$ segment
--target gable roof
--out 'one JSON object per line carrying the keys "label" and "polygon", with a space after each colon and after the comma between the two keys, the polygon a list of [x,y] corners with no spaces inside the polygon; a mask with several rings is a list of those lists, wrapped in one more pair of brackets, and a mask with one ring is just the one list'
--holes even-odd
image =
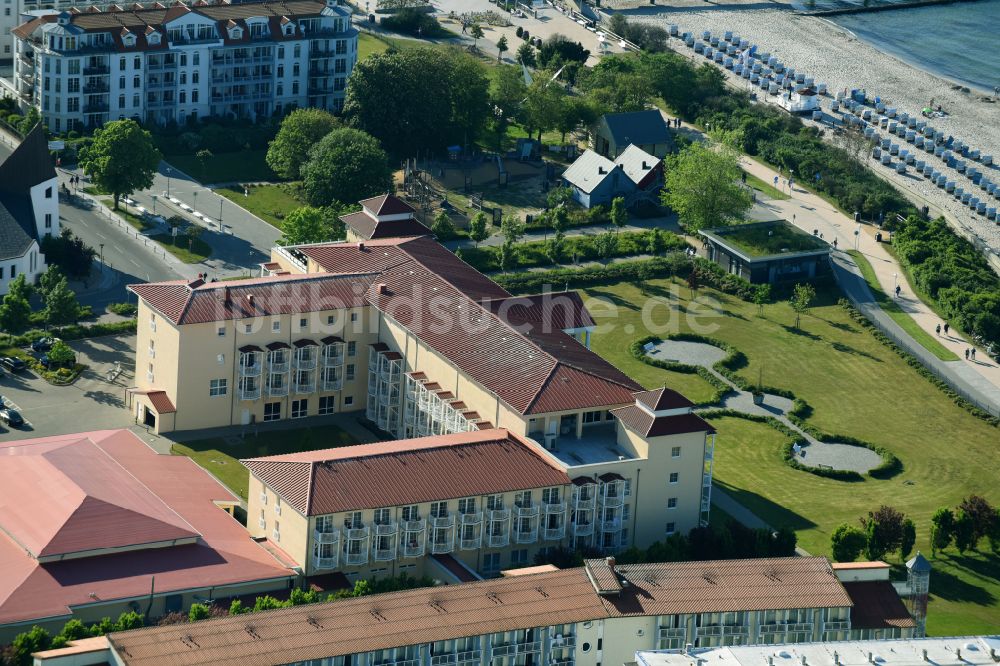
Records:
{"label": "gable roof", "polygon": [[569,479],[565,472],[538,450],[536,445],[501,428],[395,441],[390,441],[252,459],[242,461],[247,468],[297,510],[307,516],[396,506],[568,484]]}
{"label": "gable roof", "polygon": [[638,185],[651,173],[657,169],[661,160],[643,150],[633,143],[628,145],[628,147],[613,161],[620,166],[631,181]]}
{"label": "gable roof", "polygon": [[140,297],[175,324],[184,325],[281,314],[300,313],[355,307],[365,305],[363,295],[374,277],[370,275],[346,275],[311,274],[307,275],[279,275],[241,280],[207,283],[201,280],[187,281],[183,280],[129,285],[128,289]]}
{"label": "gable roof", "polygon": [[870,629],[905,628],[917,626],[915,622],[890,581],[863,581],[859,582],[844,582],[843,586],[854,604],[851,613],[851,629]]}
{"label": "gable roof", "polygon": [[359,203],[366,209],[370,211],[376,216],[414,213],[415,209],[407,203],[395,196],[387,194],[377,196],[362,200]]}
{"label": "gable roof", "polygon": [[672,389],[665,387],[639,392],[635,394],[636,401],[647,407],[653,411],[659,411],[694,407],[694,403],[680,393]]}
{"label": "gable roof", "polygon": [[696,414],[692,413],[686,413],[667,416],[655,416],[635,405],[631,405],[610,411],[625,427],[644,437],[654,437],[702,432],[711,433],[716,432],[713,426]]}
{"label": "gable roof", "polygon": [[617,147],[631,143],[644,145],[670,143],[670,133],[662,116],[658,110],[645,110],[645,111],[605,114],[602,118],[607,128]]}
{"label": "gable roof", "polygon": [[591,150],[587,150],[578,157],[562,175],[564,180],[586,193],[593,192],[616,168],[615,163],[603,156]]}
{"label": "gable roof", "polygon": [[413,217],[399,220],[379,220],[364,210],[342,216],[339,218],[359,236],[367,240],[383,238],[395,238],[426,235],[432,233],[429,229]]}
{"label": "gable roof", "polygon": [[[35,215],[30,195],[30,188],[56,178],[43,125],[39,122],[7,158],[0,165],[0,260],[24,256],[38,237]],[[56,186],[53,182],[53,196],[57,196]]]}

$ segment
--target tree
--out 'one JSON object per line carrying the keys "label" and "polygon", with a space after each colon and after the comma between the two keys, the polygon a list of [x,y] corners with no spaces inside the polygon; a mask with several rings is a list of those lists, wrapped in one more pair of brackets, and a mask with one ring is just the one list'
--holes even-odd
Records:
{"label": "tree", "polygon": [[310,206],[304,206],[291,211],[281,223],[282,237],[278,240],[279,245],[294,245],[327,241],[331,239],[332,235],[327,213],[322,209]]}
{"label": "tree", "polygon": [[498,62],[502,62],[502,57],[503,53],[509,50],[509,46],[508,41],[506,35],[502,35],[498,41],[496,45],[498,50]]}
{"label": "tree", "polygon": [[438,239],[442,241],[451,239],[456,236],[456,230],[447,211],[441,209],[435,217],[431,227],[431,230]]}
{"label": "tree", "polygon": [[70,366],[76,362],[76,354],[64,341],[56,341],[47,353],[48,358],[51,366],[56,368]]}
{"label": "tree", "polygon": [[912,551],[916,541],[916,530],[914,522],[908,518],[903,521],[901,542],[899,550],[900,560],[906,560]]}
{"label": "tree", "polygon": [[528,43],[524,41],[518,48],[516,52],[516,60],[521,64],[527,67],[532,68],[536,66],[537,61],[534,48]]}
{"label": "tree", "polygon": [[269,145],[266,157],[267,164],[277,175],[290,180],[297,180],[300,176],[300,168],[307,158],[308,150],[339,125],[338,119],[325,110],[316,108],[295,109],[282,120],[279,130]]}
{"label": "tree", "polygon": [[11,662],[20,666],[30,666],[33,662],[32,653],[45,650],[49,648],[51,644],[51,637],[48,631],[36,625],[28,631],[17,635],[14,639],[11,646],[11,651],[13,658]]}
{"label": "tree", "polygon": [[482,27],[477,23],[473,23],[468,30],[469,34],[474,40],[474,48],[478,48],[478,40],[484,37],[484,32]]}
{"label": "tree", "polygon": [[573,190],[569,187],[553,187],[548,193],[546,197],[546,203],[549,208],[555,208],[564,206],[573,200]]}
{"label": "tree", "polygon": [[61,280],[65,280],[65,277],[61,269],[56,264],[50,264],[44,273],[39,277],[37,290],[43,297],[49,293]]}
{"label": "tree", "polygon": [[752,206],[752,198],[740,185],[739,157],[728,148],[715,151],[699,143],[693,143],[675,155],[668,156],[665,162],[665,188],[661,194],[662,202],[677,212],[681,220],[689,232],[695,232],[703,228],[728,225],[741,218]]}
{"label": "tree", "polygon": [[110,121],[94,131],[93,141],[79,151],[79,164],[101,190],[113,193],[114,209],[118,208],[120,198],[137,190],[149,188],[152,184],[154,174],[161,159],[161,155],[154,145],[150,132],[143,129],[132,119]]}
{"label": "tree", "polygon": [[565,235],[562,231],[557,231],[552,238],[548,239],[544,248],[545,256],[554,264],[561,264],[565,242]]}
{"label": "tree", "polygon": [[44,293],[45,311],[46,322],[50,325],[62,325],[76,323],[80,314],[80,306],[75,293],[71,290],[65,277],[62,277],[58,282]]}
{"label": "tree", "polygon": [[862,518],[861,522],[867,534],[866,555],[869,560],[882,560],[886,553],[900,549],[903,542],[903,524],[906,517],[899,510],[887,505],[881,505],[878,510],[869,513],[867,518]]}
{"label": "tree", "polygon": [[790,303],[796,313],[795,327],[799,328],[801,314],[807,310],[816,295],[815,289],[811,284],[805,283],[795,285]]}
{"label": "tree", "polygon": [[191,224],[186,228],[185,233],[188,239],[189,245],[189,251],[193,251],[193,247],[194,241],[200,238],[204,231],[204,228],[196,224]]}
{"label": "tree", "polygon": [[945,508],[939,508],[933,515],[931,521],[931,532],[930,536],[931,540],[932,554],[936,554],[937,550],[943,550],[949,546],[954,538],[954,530],[955,516],[951,509]]}
{"label": "tree", "polygon": [[40,122],[41,118],[40,113],[36,107],[31,106],[18,125],[17,128],[21,135],[25,136]]}
{"label": "tree", "polygon": [[305,196],[309,203],[315,206],[323,206],[339,202],[351,202],[387,192],[392,188],[392,175],[385,152],[374,137],[360,130],[349,128],[340,128],[332,131],[310,150],[308,160],[300,169]]}
{"label": "tree", "polygon": [[498,250],[498,258],[501,270],[505,272],[516,264],[518,251],[517,247],[517,243],[523,235],[524,231],[524,225],[517,217],[511,216],[504,216],[501,225],[501,233],[503,241]]}
{"label": "tree", "polygon": [[654,227],[650,232],[648,236],[646,252],[654,256],[659,256],[666,248],[666,239],[663,230],[658,227]]}
{"label": "tree", "polygon": [[29,299],[32,291],[31,286],[26,283],[25,274],[22,273],[9,283],[8,291],[0,304],[0,328],[9,333],[19,333],[27,328],[30,323],[31,309]]}
{"label": "tree", "polygon": [[563,87],[551,81],[548,75],[539,75],[534,80],[528,90],[523,106],[522,123],[529,131],[529,135],[533,132],[537,131],[537,138],[540,142],[543,132],[557,127],[560,119],[566,112],[566,93]]}
{"label": "tree", "polygon": [[[483,65],[468,54],[419,47],[373,55],[356,64],[349,79],[343,114],[351,125],[376,137],[390,153],[401,156],[416,156],[419,151],[431,150],[437,151],[447,145],[470,142],[485,128],[487,116],[494,117],[489,102],[489,83]],[[504,107],[504,114],[511,115],[512,111]]]}
{"label": "tree", "polygon": [[479,211],[471,218],[469,226],[469,235],[476,244],[476,246],[488,237],[487,222],[487,217],[484,212]]}
{"label": "tree", "polygon": [[202,179],[204,182],[207,178],[206,167],[207,161],[214,157],[213,153],[208,149],[202,149],[197,151],[195,155],[199,162]]}
{"label": "tree", "polygon": [[206,619],[211,616],[211,609],[207,604],[195,603],[190,606],[188,617],[189,622],[194,622]]}
{"label": "tree", "polygon": [[553,33],[543,44],[538,53],[538,63],[544,68],[557,68],[560,64],[574,62],[581,64],[586,62],[591,53],[579,42],[574,42],[560,33]]}
{"label": "tree", "polygon": [[41,248],[50,266],[58,266],[71,279],[86,279],[91,273],[93,262],[97,254],[95,249],[87,245],[79,238],[75,236],[69,228],[64,227],[58,237],[46,236],[40,241]]}
{"label": "tree", "polygon": [[595,237],[594,242],[595,248],[600,258],[606,262],[610,260],[614,255],[618,245],[618,239],[615,233],[607,231]]}
{"label": "tree", "polygon": [[252,609],[246,607],[240,599],[233,599],[230,605],[229,610],[229,615],[233,616],[243,614],[248,612]]}
{"label": "tree", "polygon": [[627,224],[628,220],[628,214],[623,197],[615,197],[612,201],[609,217],[611,223],[615,228],[617,232]]}
{"label": "tree", "polygon": [[867,541],[866,533],[857,527],[846,524],[841,524],[834,531],[831,537],[831,548],[834,559],[838,562],[854,562],[865,548]]}
{"label": "tree", "polygon": [[954,529],[954,540],[956,547],[960,553],[964,553],[969,550],[975,548],[975,542],[974,538],[975,528],[973,517],[960,509],[955,516]]}
{"label": "tree", "polygon": [[972,525],[972,547],[976,548],[981,539],[991,534],[995,530],[997,522],[997,510],[983,496],[971,495],[963,499],[958,508],[959,512],[965,513],[970,518]]}
{"label": "tree", "polygon": [[771,285],[767,283],[756,285],[753,294],[753,301],[758,307],[758,312],[759,316],[763,316],[764,312],[764,306],[771,301]]}

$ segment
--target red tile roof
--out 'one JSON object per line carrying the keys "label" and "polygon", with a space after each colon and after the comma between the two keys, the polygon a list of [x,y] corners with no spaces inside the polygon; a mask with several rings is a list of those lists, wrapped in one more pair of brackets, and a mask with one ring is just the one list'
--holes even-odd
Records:
{"label": "red tile roof", "polygon": [[851,614],[851,629],[864,629],[903,628],[914,627],[915,623],[890,581],[866,581],[862,582],[844,582],[843,586],[853,603]]}
{"label": "red tile roof", "polygon": [[176,409],[172,402],[164,390],[153,390],[146,393],[155,411],[159,414],[175,413]]}
{"label": "red tile roof", "polygon": [[696,414],[692,413],[655,417],[639,407],[633,405],[616,409],[611,412],[624,426],[644,437],[653,437],[701,432],[712,433],[716,432],[713,426]]}
{"label": "red tile roof", "polygon": [[[238,499],[189,459],[181,456],[159,456],[129,430],[110,430],[8,442],[0,446],[0,476],[0,571],[0,624],[68,616],[74,607],[148,596],[153,576],[158,594],[256,581],[288,579],[292,573],[246,536],[246,529],[213,502]],[[25,550],[65,552],[159,541],[172,535],[179,539],[200,535],[195,543],[40,563]]]}
{"label": "red tile roof", "polygon": [[252,473],[298,511],[306,515],[317,515],[402,505],[568,484],[570,478],[532,443],[502,429],[495,429],[396,441],[391,441],[252,459],[241,461]]}
{"label": "red tile roof", "polygon": [[174,323],[179,325],[221,321],[251,317],[338,309],[366,305],[364,294],[374,277],[370,275],[342,275],[312,274],[304,275],[270,276],[243,280],[205,283],[199,280],[191,282],[177,281],[129,285],[129,289]]}
{"label": "red tile roof", "polygon": [[360,211],[342,216],[339,218],[358,235],[366,240],[388,238],[396,238],[428,235],[432,232],[416,219],[410,218],[399,220],[386,220],[380,221],[374,218],[364,211]]}
{"label": "red tile roof", "polygon": [[636,401],[644,405],[653,411],[660,411],[693,407],[694,403],[677,391],[664,387],[652,390],[640,392],[635,395]]}
{"label": "red tile roof", "polygon": [[555,331],[592,327],[596,325],[589,312],[586,308],[579,293],[574,291],[550,292],[539,295],[525,295],[485,301],[483,305],[512,325],[529,324],[542,325],[546,330]]}
{"label": "red tile roof", "polygon": [[414,208],[399,198],[389,194],[385,194],[359,201],[364,208],[369,210],[377,216],[388,215],[406,214],[415,212]]}

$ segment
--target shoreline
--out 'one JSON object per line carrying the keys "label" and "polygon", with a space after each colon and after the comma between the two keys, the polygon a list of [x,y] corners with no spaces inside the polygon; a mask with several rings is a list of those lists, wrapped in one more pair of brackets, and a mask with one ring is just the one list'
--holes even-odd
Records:
{"label": "shoreline", "polygon": [[893,10],[901,10],[968,2],[975,2],[979,0],[914,0],[916,1],[867,6],[846,6],[837,8],[812,10],[804,9],[794,9],[795,13],[805,16],[823,17],[828,16],[881,12]]}

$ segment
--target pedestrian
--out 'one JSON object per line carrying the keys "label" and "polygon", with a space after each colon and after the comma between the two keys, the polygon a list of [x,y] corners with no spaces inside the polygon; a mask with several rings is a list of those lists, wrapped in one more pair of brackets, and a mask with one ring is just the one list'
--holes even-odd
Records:
{"label": "pedestrian", "polygon": [[944,333],[946,336],[948,335],[950,326],[946,321],[943,325],[943,329]]}
{"label": "pedestrian", "polygon": [[969,360],[970,354],[970,352],[968,348],[965,351],[965,356],[966,360]]}
{"label": "pedestrian", "polygon": [[898,284],[895,288],[895,294],[897,298],[899,297],[901,290],[901,288]]}
{"label": "pedestrian", "polygon": [[838,243],[838,239],[834,237],[833,244],[834,249],[837,249]]}
{"label": "pedestrian", "polygon": [[936,327],[935,332],[936,330],[936,335],[940,336],[941,330],[941,326],[939,323]]}
{"label": "pedestrian", "polygon": [[975,361],[976,355],[976,350],[975,348],[971,348],[971,352],[970,350],[972,360]]}

